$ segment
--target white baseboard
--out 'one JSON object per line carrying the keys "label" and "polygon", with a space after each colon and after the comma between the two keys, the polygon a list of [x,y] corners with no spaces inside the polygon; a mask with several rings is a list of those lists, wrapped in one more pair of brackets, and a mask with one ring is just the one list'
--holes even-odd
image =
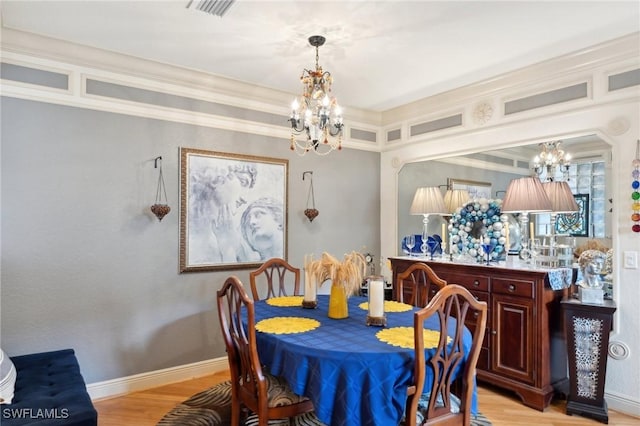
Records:
{"label": "white baseboard", "polygon": [[640,417],[640,401],[634,400],[629,399],[629,396],[610,392],[605,392],[605,399],[607,403],[609,409],[615,410],[615,411],[637,417]]}
{"label": "white baseboard", "polygon": [[226,356],[224,357],[153,371],[120,378],[89,384],[87,386],[87,390],[92,400],[102,399],[160,386],[213,374],[220,371],[228,370],[228,360]]}

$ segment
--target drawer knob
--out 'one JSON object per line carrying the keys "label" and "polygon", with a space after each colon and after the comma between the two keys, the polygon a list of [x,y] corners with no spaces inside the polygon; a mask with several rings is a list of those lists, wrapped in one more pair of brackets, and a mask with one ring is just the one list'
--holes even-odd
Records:
{"label": "drawer knob", "polygon": [[492,330],[491,333],[493,335],[497,335],[497,331],[496,330]]}
{"label": "drawer knob", "polygon": [[511,292],[515,291],[516,288],[514,284],[510,284],[508,288],[509,291]]}
{"label": "drawer knob", "polygon": [[474,280],[473,285],[477,287],[478,286],[480,285],[479,280]]}

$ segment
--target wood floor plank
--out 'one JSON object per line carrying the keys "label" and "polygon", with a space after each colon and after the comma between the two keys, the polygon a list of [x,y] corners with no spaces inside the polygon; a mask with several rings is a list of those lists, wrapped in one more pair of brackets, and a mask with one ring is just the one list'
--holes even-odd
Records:
{"label": "wood floor plank", "polygon": [[[160,419],[177,404],[194,394],[229,378],[228,371],[215,374],[116,397],[94,401],[98,414],[98,426],[155,426]],[[524,406],[514,394],[491,386],[479,385],[479,410],[492,422],[493,426],[595,426],[604,424],[579,415],[569,416],[564,413],[565,401],[556,400],[543,412]],[[609,426],[640,426],[640,418],[629,416],[609,409]]]}

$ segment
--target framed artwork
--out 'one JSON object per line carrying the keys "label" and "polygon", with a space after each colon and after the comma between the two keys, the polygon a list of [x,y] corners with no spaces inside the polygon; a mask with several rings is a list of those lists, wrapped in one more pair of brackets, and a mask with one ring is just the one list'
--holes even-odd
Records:
{"label": "framed artwork", "polygon": [[287,216],[288,160],[218,152],[186,148],[180,148],[180,251],[179,270],[185,272],[255,268],[271,257],[287,258]]}
{"label": "framed artwork", "polygon": [[589,237],[589,194],[574,194],[574,199],[579,207],[579,211],[574,213],[567,213],[557,214],[555,227],[558,234],[568,234],[572,236],[585,237]]}
{"label": "framed artwork", "polygon": [[467,191],[472,199],[480,199],[481,198],[492,199],[492,184],[487,182],[480,182],[476,181],[464,180],[453,178],[448,178],[447,184],[450,189],[463,189]]}

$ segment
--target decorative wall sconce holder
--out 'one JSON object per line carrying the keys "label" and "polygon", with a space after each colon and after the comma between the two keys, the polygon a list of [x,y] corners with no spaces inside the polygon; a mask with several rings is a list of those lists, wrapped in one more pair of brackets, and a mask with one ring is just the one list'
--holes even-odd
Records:
{"label": "decorative wall sconce holder", "polygon": [[[162,157],[160,156],[154,159],[154,168],[158,168],[158,162],[160,161],[158,182],[157,187],[155,202],[150,208],[150,209],[158,219],[160,222],[171,210],[168,204],[167,199],[166,189],[163,176],[162,165]],[[164,195],[164,204],[162,201],[162,195]]]}
{"label": "decorative wall sconce holder", "polygon": [[303,174],[303,180],[305,180],[306,174],[310,174],[310,183],[307,201],[307,207],[304,211],[305,216],[312,222],[319,215],[319,211],[315,207],[315,203],[313,183],[313,171],[304,171]]}

